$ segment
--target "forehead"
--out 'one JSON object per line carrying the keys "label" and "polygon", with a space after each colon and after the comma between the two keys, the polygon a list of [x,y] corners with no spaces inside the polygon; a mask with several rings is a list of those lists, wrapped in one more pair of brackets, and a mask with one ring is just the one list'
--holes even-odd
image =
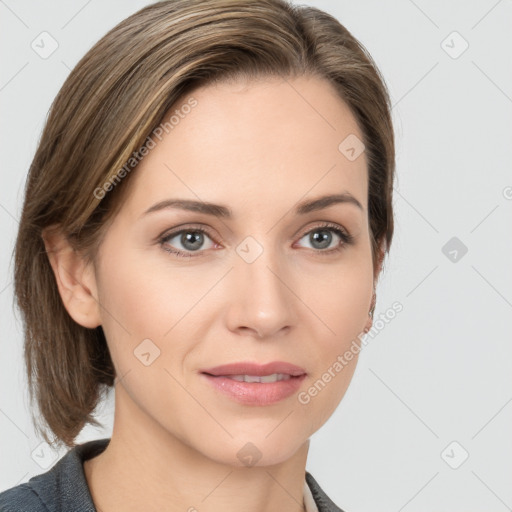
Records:
{"label": "forehead", "polygon": [[160,138],[152,137],[156,144],[143,159],[135,171],[128,203],[134,214],[151,203],[171,197],[198,199],[232,205],[232,209],[267,207],[284,202],[297,202],[306,195],[316,196],[326,193],[351,192],[367,209],[367,160],[364,152],[356,159],[347,158],[344,141],[361,141],[363,137],[355,118],[329,82],[317,77],[271,78],[247,81],[234,81],[208,85],[183,96],[167,113],[164,120],[168,123]]}

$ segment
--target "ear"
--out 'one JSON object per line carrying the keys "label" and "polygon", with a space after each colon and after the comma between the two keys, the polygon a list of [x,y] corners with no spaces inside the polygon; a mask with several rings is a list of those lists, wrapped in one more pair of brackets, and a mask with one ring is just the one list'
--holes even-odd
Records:
{"label": "ear", "polygon": [[92,262],[87,263],[84,257],[77,252],[70,244],[68,240],[56,226],[51,226],[43,230],[42,236],[48,257],[55,276],[60,296],[66,309],[72,318],[79,324],[88,328],[94,328],[101,325],[100,308],[97,298],[96,278]]}
{"label": "ear", "polygon": [[[372,296],[372,301],[369,307],[369,312],[374,305],[376,300],[375,291],[376,284],[378,280],[382,267],[386,251],[386,242],[384,238],[380,244],[378,248],[377,263],[376,267],[374,271],[374,277],[373,288],[374,292]],[[373,319],[369,314],[367,321],[365,325],[364,332],[368,332],[371,328],[373,324]]]}

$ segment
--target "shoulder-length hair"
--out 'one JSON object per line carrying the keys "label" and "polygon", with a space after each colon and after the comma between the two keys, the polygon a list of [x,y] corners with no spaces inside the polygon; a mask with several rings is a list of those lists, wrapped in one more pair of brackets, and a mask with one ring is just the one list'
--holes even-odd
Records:
{"label": "shoulder-length hair", "polygon": [[102,328],[88,329],[76,323],[67,312],[60,297],[42,237],[44,228],[57,225],[76,250],[93,259],[109,221],[118,210],[123,192],[133,172],[127,172],[127,162],[133,161],[171,106],[194,89],[216,81],[240,78],[316,76],[329,81],[352,111],[363,135],[369,175],[368,198],[372,254],[375,269],[381,242],[388,252],[393,234],[392,195],[395,161],[390,101],[384,81],[369,53],[339,21],[317,8],[291,5],[287,0],[167,0],[147,6],[115,26],[83,57],[69,75],[53,103],[28,175],[23,207],[15,249],[15,297],[24,322],[24,353],[32,409],[37,405],[43,422],[33,421],[37,431],[47,442],[75,446],[74,440],[87,423],[101,427],[93,413],[104,392],[114,385],[115,373]]}

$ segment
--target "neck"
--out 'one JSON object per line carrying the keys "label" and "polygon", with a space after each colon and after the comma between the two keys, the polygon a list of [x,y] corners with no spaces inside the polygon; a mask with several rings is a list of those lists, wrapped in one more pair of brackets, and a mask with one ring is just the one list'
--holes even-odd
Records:
{"label": "neck", "polygon": [[135,406],[118,385],[116,392],[116,406],[113,431],[109,445],[102,453],[84,463],[84,471],[95,506],[103,512],[126,511],[175,511],[200,512],[206,510],[213,512],[229,510],[243,510],[247,512],[269,512],[277,510],[296,512],[304,512],[303,497],[306,461],[309,445],[309,439],[300,447],[292,457],[278,464],[263,466],[232,466],[209,458],[189,445],[186,439],[179,439],[154,422],[138,409],[137,422],[133,418]]}

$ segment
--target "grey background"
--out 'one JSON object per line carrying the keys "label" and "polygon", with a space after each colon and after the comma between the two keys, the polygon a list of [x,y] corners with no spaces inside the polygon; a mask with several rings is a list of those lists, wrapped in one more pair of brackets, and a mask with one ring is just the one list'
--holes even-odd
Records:
{"label": "grey background", "polygon": [[[385,77],[391,93],[397,142],[397,179],[395,188],[396,232],[391,253],[378,288],[376,318],[397,300],[405,307],[363,350],[353,381],[343,401],[327,424],[313,436],[307,467],[334,502],[347,511],[504,511],[512,508],[512,353],[511,342],[512,284],[512,171],[512,1],[430,1],[328,0],[303,2],[333,13],[370,51]],[[13,312],[12,253],[26,174],[35,150],[49,106],[69,72],[83,54],[116,23],[148,3],[140,0],[27,1],[0,0],[0,38],[2,51],[0,70],[1,146],[0,227],[3,241],[0,256],[1,342],[0,375],[0,491],[47,470],[65,452],[53,453],[35,436],[30,421],[22,356],[22,331],[18,316]],[[110,436],[113,405],[112,396],[100,406],[97,416],[107,424],[104,430],[84,429],[77,441]],[[43,30],[49,32],[59,45],[54,53],[44,60],[30,46]],[[455,246],[441,249],[455,236]],[[465,452],[470,456],[456,469],[449,467],[459,465]],[[470,46],[460,55],[465,40]],[[462,257],[461,243],[468,249]]]}

